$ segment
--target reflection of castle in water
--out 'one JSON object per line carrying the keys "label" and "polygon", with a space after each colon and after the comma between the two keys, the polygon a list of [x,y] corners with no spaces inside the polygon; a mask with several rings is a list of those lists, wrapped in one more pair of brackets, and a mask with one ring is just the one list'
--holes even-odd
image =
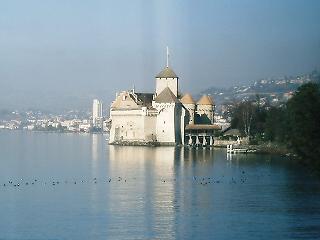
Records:
{"label": "reflection of castle in water", "polygon": [[179,166],[186,164],[190,164],[194,161],[213,161],[213,151],[210,149],[202,149],[202,148],[198,151],[194,149],[181,147],[160,147],[160,148],[137,146],[117,146],[109,145],[109,160],[113,167],[120,168],[125,164],[126,168],[132,165],[132,167],[137,166],[143,167],[151,163],[157,170],[156,174],[162,176],[169,176],[167,170],[171,170]]}
{"label": "reflection of castle in water", "polygon": [[[128,180],[125,185],[111,184],[109,194],[113,199],[108,203],[110,209],[116,211],[115,213],[129,209],[136,208],[136,214],[142,214],[149,213],[143,218],[143,222],[140,225],[146,228],[140,231],[150,232],[157,231],[158,226],[162,228],[163,239],[170,238],[170,234],[174,231],[176,219],[182,217],[185,212],[192,214],[197,214],[189,207],[201,201],[211,201],[210,192],[199,186],[200,189],[191,185],[198,183],[193,182],[193,176],[202,175],[204,169],[202,164],[213,164],[213,157],[214,151],[207,149],[196,150],[179,147],[150,147],[128,146],[114,146],[112,145],[108,147],[109,151],[109,164],[108,168],[109,176],[115,179],[119,176]],[[183,189],[188,189],[188,191],[180,191]]]}
{"label": "reflection of castle in water", "polygon": [[[115,207],[116,211],[125,211],[125,209],[135,209],[135,213],[142,222],[137,224],[145,229],[138,229],[144,232],[155,232],[155,226],[165,226],[161,232],[164,238],[168,238],[173,231],[175,218],[174,199],[175,186],[173,181],[167,181],[174,178],[173,171],[175,158],[179,156],[179,151],[172,147],[152,148],[154,147],[114,146],[109,147],[109,171],[111,174],[115,173],[123,178],[127,179],[126,189],[112,188],[110,190],[109,195],[118,198],[111,201],[116,203]],[[167,180],[165,184],[161,181]],[[119,177],[114,175],[110,177]],[[144,214],[144,217],[139,216]]]}
{"label": "reflection of castle in water", "polygon": [[127,146],[117,146],[109,145],[109,158],[112,168],[123,169],[130,167],[135,168],[137,166],[143,169],[149,169],[150,174],[154,169],[157,172],[153,172],[154,176],[173,177],[169,174],[174,166],[174,162],[181,159],[181,148],[169,147],[165,147],[157,148],[149,147]]}

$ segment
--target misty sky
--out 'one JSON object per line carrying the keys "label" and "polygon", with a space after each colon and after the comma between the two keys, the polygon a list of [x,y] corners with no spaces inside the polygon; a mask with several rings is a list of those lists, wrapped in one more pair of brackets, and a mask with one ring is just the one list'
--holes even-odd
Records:
{"label": "misty sky", "polygon": [[[165,47],[169,45],[171,56],[171,66],[180,78],[181,90],[195,93],[210,86],[225,87],[237,84],[246,83],[265,77],[306,73],[320,67],[320,1],[314,0],[302,1],[286,0],[245,1],[181,0],[126,0],[27,0],[1,0],[0,8],[0,108],[7,106],[40,107],[50,106],[58,99],[75,99],[99,97],[108,102],[113,99],[116,91],[132,88],[133,83],[138,91],[153,91],[155,84],[154,76],[165,66]],[[71,105],[65,100],[66,108]]]}

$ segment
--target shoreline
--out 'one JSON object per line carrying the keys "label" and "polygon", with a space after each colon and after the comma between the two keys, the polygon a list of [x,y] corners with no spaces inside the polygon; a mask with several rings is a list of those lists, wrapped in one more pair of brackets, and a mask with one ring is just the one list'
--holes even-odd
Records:
{"label": "shoreline", "polygon": [[[295,154],[287,148],[285,146],[273,143],[263,143],[258,145],[246,144],[232,144],[237,148],[246,149],[250,151],[246,153],[240,153],[243,154],[250,154],[254,153],[263,154],[270,154],[286,156],[291,156],[296,157],[296,154]],[[18,131],[34,133],[47,133],[70,134],[74,134],[103,135],[108,135],[108,132],[78,132],[60,131],[40,130],[36,130],[14,129],[15,130],[7,129],[0,129],[1,130],[9,132],[12,131],[16,132]],[[177,147],[181,147],[194,148],[187,145],[162,144],[155,142],[138,142],[130,143],[132,142],[113,143],[111,144],[107,142],[108,145],[117,146],[134,146],[157,147],[168,146]],[[227,144],[217,144],[212,146],[208,146],[205,148],[227,148]],[[231,144],[235,142],[230,142]]]}
{"label": "shoreline", "polygon": [[49,130],[36,130],[18,129],[0,129],[0,132],[3,131],[11,132],[9,131],[18,132],[16,131],[26,132],[49,133],[69,134],[71,133],[74,134],[100,134],[102,135],[109,134],[109,132],[90,132],[72,131],[67,131]]}
{"label": "shoreline", "polygon": [[[292,151],[283,145],[281,145],[274,143],[263,143],[261,144],[256,145],[248,144],[234,144],[234,146],[235,148],[246,149],[248,150],[248,152],[243,154],[253,153],[266,154],[270,154],[286,156],[296,156]],[[226,145],[216,145],[214,147],[221,148],[225,148],[228,146]]]}

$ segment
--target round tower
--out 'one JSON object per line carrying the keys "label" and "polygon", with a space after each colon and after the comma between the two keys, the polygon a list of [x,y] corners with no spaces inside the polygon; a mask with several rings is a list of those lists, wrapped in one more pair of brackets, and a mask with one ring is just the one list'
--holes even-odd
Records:
{"label": "round tower", "polygon": [[205,122],[210,121],[211,124],[213,124],[214,120],[214,103],[211,97],[207,95],[203,95],[197,103],[197,113]]}
{"label": "round tower", "polygon": [[188,124],[194,124],[195,116],[196,103],[195,102],[191,95],[188,93],[187,93],[180,100],[183,105],[187,110],[189,114],[189,120]]}

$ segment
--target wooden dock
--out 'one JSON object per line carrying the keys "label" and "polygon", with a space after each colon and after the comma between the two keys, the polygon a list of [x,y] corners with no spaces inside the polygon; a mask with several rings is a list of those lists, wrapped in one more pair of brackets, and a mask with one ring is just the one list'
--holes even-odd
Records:
{"label": "wooden dock", "polygon": [[231,154],[242,153],[253,153],[257,151],[252,149],[246,148],[234,148],[232,144],[228,145],[227,146],[227,153]]}

